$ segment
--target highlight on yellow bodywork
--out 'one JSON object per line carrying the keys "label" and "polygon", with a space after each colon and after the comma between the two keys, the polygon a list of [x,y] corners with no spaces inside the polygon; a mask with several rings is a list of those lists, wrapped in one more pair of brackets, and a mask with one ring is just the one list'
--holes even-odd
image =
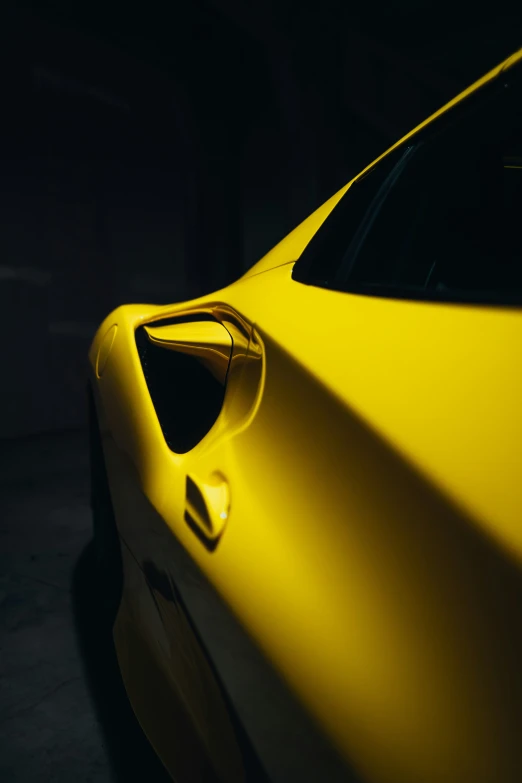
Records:
{"label": "highlight on yellow bodywork", "polygon": [[106,333],[100,345],[96,359],[96,374],[98,378],[101,378],[104,369],[112,349],[118,328],[117,324],[113,324]]}
{"label": "highlight on yellow bodywork", "polygon": [[232,338],[226,328],[219,323],[212,321],[195,321],[197,322],[173,324],[165,326],[146,326],[145,330],[149,340],[154,344],[165,349],[194,356],[201,361],[220,383],[225,383],[232,351]]}
{"label": "highlight on yellow bodywork", "polygon": [[351,181],[332,196],[284,238],[244,274],[243,278],[251,277],[279,266],[296,261],[308,243],[341,199],[351,183]]}

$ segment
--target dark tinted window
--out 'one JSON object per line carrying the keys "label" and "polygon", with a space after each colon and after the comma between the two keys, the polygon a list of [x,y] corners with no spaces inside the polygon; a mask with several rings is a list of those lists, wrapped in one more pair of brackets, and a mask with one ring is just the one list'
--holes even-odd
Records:
{"label": "dark tinted window", "polygon": [[358,179],[345,194],[307,246],[294,267],[293,278],[299,281],[319,285],[328,285],[338,270],[347,251],[350,240],[356,233],[381,189],[385,184],[392,171],[404,154],[404,149],[402,148],[387,156],[384,160]]}
{"label": "dark tinted window", "polygon": [[463,111],[449,123],[430,130],[430,134],[419,136],[391,171],[387,170],[356,230],[337,231],[337,243],[344,251],[337,251],[335,262],[326,264],[330,274],[324,284],[342,290],[385,295],[475,301],[503,301],[522,297],[522,233],[518,228],[522,205],[522,102],[518,86],[500,84],[484,100]]}

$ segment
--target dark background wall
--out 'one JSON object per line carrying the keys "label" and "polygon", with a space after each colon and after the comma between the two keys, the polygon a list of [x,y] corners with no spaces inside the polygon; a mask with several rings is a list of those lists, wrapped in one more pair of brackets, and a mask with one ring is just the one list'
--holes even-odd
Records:
{"label": "dark background wall", "polygon": [[414,2],[356,5],[325,0],[314,4],[284,0],[194,0],[190,3],[132,6],[30,2],[4,3],[0,12],[2,80],[0,216],[0,437],[83,426],[85,419],[84,395],[86,354],[97,323],[116,305],[131,301],[166,303],[181,300],[232,281],[383,149],[438,106],[522,44],[521,12],[504,4],[483,12],[469,4]]}

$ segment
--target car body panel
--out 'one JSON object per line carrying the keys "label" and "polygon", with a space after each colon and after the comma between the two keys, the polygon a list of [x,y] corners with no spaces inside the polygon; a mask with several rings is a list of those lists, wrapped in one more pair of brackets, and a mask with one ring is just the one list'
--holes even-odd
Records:
{"label": "car body panel", "polygon": [[[239,282],[207,296],[170,306],[134,305],[119,308],[104,321],[91,347],[90,361],[116,518],[127,557],[126,588],[114,632],[129,695],[144,726],[172,774],[185,774],[178,753],[168,753],[152,735],[176,721],[159,717],[153,694],[143,701],[136,666],[132,675],[128,648],[136,649],[129,622],[146,638],[177,699],[182,702],[213,770],[222,781],[242,781],[246,775],[231,714],[238,715],[271,780],[364,780],[373,783],[515,783],[522,765],[519,728],[522,723],[521,633],[522,484],[519,480],[522,383],[521,361],[522,313],[518,308],[398,300],[350,294],[307,286],[292,280],[292,263],[340,197],[341,191]],[[186,454],[175,454],[167,446],[148,391],[136,345],[135,330],[144,324],[204,313],[232,330],[234,349],[223,410],[207,436]],[[205,481],[217,471],[227,483],[231,509],[216,547],[206,546],[185,521],[187,475]],[[260,683],[268,682],[274,672],[273,694],[286,691],[288,715],[304,714],[311,723],[285,741],[284,726],[273,722],[278,698],[260,704]],[[111,350],[100,378],[95,378],[98,355],[111,328]],[[236,668],[222,658],[242,645],[247,651]],[[214,599],[227,617],[209,630]],[[503,71],[504,63],[463,94],[467,95]],[[193,638],[182,607],[187,607],[202,639]],[[249,685],[240,688],[232,673],[243,666]],[[188,645],[173,653],[172,641],[183,635]],[[177,585],[168,599],[155,584]],[[204,767],[192,779],[205,780]],[[189,695],[179,696],[181,680]]]}

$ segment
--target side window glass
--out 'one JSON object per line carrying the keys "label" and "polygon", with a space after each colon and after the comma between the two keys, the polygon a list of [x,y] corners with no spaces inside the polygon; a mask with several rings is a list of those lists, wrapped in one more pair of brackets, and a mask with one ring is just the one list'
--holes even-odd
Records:
{"label": "side window glass", "polygon": [[404,148],[401,147],[391,153],[353,183],[306,247],[294,266],[292,276],[297,281],[323,286],[329,285],[340,266],[350,243],[354,238],[371,207],[391,173],[404,155]]}
{"label": "side window glass", "polygon": [[375,206],[369,228],[362,243],[349,249],[333,280],[333,287],[386,294],[414,295],[498,301],[522,294],[521,234],[517,227],[522,207],[522,132],[520,91],[513,86],[502,90],[477,110],[434,136],[418,142],[409,161],[394,183],[383,203]]}

